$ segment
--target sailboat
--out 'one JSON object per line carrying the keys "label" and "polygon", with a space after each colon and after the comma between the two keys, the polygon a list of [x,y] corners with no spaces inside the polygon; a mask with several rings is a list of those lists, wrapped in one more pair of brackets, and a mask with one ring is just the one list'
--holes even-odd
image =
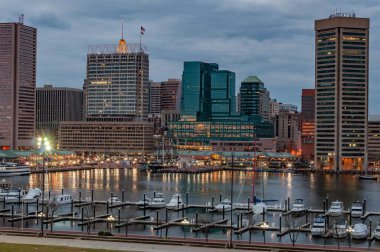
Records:
{"label": "sailboat", "polygon": [[267,205],[263,202],[264,196],[264,182],[263,175],[264,177],[263,169],[262,172],[262,182],[261,180],[262,188],[262,200],[260,201],[257,200],[255,194],[255,173],[256,163],[255,165],[256,157],[256,139],[254,142],[254,154],[252,168],[252,204],[252,209],[255,215],[256,214],[263,214],[265,211],[267,207]]}

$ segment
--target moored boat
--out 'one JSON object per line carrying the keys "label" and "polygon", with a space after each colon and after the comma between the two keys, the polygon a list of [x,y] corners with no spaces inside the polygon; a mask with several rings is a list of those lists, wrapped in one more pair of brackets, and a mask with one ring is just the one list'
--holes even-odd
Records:
{"label": "moored boat", "polygon": [[24,195],[21,199],[21,201],[26,202],[32,202],[37,200],[37,198],[38,198],[42,195],[42,191],[38,188],[30,188],[27,193],[27,194]]}
{"label": "moored boat", "polygon": [[219,204],[215,206],[216,211],[220,212],[227,211],[231,211],[232,209],[232,205],[230,200],[226,199],[224,200],[222,200]]}
{"label": "moored boat", "polygon": [[172,197],[169,203],[166,205],[168,209],[173,209],[178,207],[182,205],[183,201],[182,203],[182,198],[181,194],[177,193],[175,193]]}
{"label": "moored boat", "polygon": [[380,221],[378,221],[376,229],[374,233],[374,237],[376,240],[380,240]]}
{"label": "moored boat", "polygon": [[319,237],[325,234],[326,230],[325,228],[326,224],[326,218],[324,216],[320,216],[316,218],[315,217],[313,224],[312,229],[311,227],[311,232],[312,236],[317,237]]}
{"label": "moored boat", "polygon": [[73,200],[73,196],[68,194],[64,194],[60,195],[57,195],[52,197],[51,202],[52,202],[58,205],[70,204]]}
{"label": "moored boat", "polygon": [[303,199],[296,199],[293,205],[293,208],[291,210],[292,213],[297,215],[298,214],[302,214],[305,210],[304,202]]}
{"label": "moored boat", "polygon": [[30,169],[27,165],[23,164],[14,163],[10,162],[0,162],[0,177],[17,176],[22,175],[26,175],[30,174]]}
{"label": "moored boat", "polygon": [[339,201],[335,201],[331,203],[331,206],[328,211],[328,215],[331,216],[335,217],[337,216],[341,216],[343,213],[343,202]]}
{"label": "moored boat", "polygon": [[369,231],[367,225],[361,223],[357,223],[356,225],[355,223],[353,230],[351,234],[351,237],[354,239],[366,239],[368,236],[369,235]]}
{"label": "moored boat", "polygon": [[157,193],[153,200],[150,202],[149,203],[149,207],[152,208],[162,208],[166,207],[166,203],[164,197],[162,193]]}
{"label": "moored boat", "polygon": [[361,217],[363,213],[363,206],[361,202],[357,201],[356,201],[352,204],[351,211],[351,217]]}
{"label": "moored boat", "polygon": [[339,239],[348,237],[347,236],[347,223],[342,219],[343,220],[339,220],[336,224],[333,225],[333,237]]}

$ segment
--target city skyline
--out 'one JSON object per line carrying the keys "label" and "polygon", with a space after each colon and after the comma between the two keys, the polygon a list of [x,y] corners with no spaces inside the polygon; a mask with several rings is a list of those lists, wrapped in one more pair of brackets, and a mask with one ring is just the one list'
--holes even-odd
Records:
{"label": "city skyline", "polygon": [[121,35],[121,20],[124,20],[126,43],[138,42],[139,38],[140,26],[144,26],[146,30],[143,40],[149,50],[151,61],[150,80],[161,81],[171,78],[181,78],[183,61],[200,60],[207,62],[218,62],[221,68],[236,72],[236,90],[239,90],[241,81],[248,75],[257,75],[264,81],[273,98],[286,103],[292,103],[300,106],[301,89],[314,87],[314,37],[313,26],[314,20],[326,18],[335,11],[350,12],[355,11],[358,17],[367,17],[371,19],[370,56],[370,95],[369,110],[370,114],[380,114],[376,101],[380,88],[377,84],[380,80],[376,70],[379,66],[380,50],[377,46],[380,30],[375,26],[380,16],[375,13],[380,7],[378,1],[368,1],[361,3],[354,1],[345,1],[344,7],[337,1],[322,2],[318,1],[261,1],[214,1],[187,3],[160,2],[127,4],[118,1],[108,2],[81,1],[81,4],[39,1],[32,4],[21,0],[18,5],[13,1],[7,1],[2,5],[5,10],[1,22],[14,22],[21,13],[25,13],[25,24],[38,28],[37,86],[51,83],[58,86],[81,87],[85,76],[85,65],[88,45],[116,43]]}

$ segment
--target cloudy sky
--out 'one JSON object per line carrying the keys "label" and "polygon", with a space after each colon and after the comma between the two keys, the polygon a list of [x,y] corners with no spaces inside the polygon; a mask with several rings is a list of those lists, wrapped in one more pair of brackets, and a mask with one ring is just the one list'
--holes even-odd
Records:
{"label": "cloudy sky", "polygon": [[116,44],[120,36],[120,21],[125,20],[125,37],[128,43],[138,42],[140,25],[147,29],[142,41],[149,48],[150,58],[150,80],[161,81],[170,78],[181,78],[183,62],[192,60],[219,63],[220,68],[237,72],[237,88],[247,75],[256,75],[261,78],[271,93],[271,97],[286,103],[300,104],[301,88],[313,88],[314,76],[314,20],[326,18],[336,10],[344,12],[356,12],[357,16],[371,18],[370,50],[370,114],[380,114],[380,24],[380,0],[200,0],[39,0],[1,0],[0,11],[0,22],[16,21],[21,12],[25,14],[25,24],[38,28],[38,57],[37,82],[39,86],[49,83],[59,86],[81,87],[85,76],[87,45],[92,44]]}

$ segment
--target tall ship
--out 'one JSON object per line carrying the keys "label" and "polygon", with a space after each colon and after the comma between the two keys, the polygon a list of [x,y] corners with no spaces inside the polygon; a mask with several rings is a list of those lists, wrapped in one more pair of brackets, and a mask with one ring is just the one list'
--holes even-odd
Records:
{"label": "tall ship", "polygon": [[27,165],[23,164],[14,163],[10,162],[0,162],[0,177],[15,176],[22,175],[26,175],[30,174],[30,169]]}
{"label": "tall ship", "polygon": [[149,170],[154,171],[156,171],[160,169],[177,168],[178,168],[178,163],[179,157],[174,146],[171,143],[171,141],[167,144],[163,141],[157,149],[156,154],[156,159],[151,162],[147,165]]}

